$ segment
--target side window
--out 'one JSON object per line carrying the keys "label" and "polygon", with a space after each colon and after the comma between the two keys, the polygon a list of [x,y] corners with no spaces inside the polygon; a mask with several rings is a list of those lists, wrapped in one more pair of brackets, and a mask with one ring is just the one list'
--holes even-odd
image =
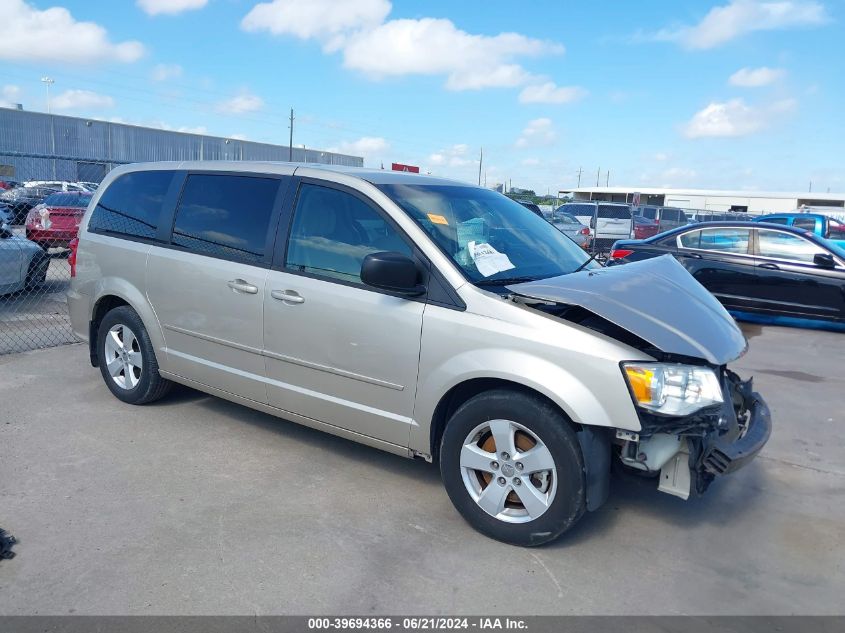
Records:
{"label": "side window", "polygon": [[815,254],[826,252],[813,243],[799,236],[785,232],[768,230],[758,230],[759,256],[811,263],[812,264]]}
{"label": "side window", "polygon": [[115,233],[128,236],[150,239],[155,238],[163,202],[175,173],[170,170],[146,171],[132,172],[119,177],[105,190],[92,214],[88,227],[89,231]]}
{"label": "side window", "polygon": [[630,220],[632,217],[631,211],[629,207],[617,205],[599,205],[598,212],[598,217],[613,219],[626,219]]}
{"label": "side window", "polygon": [[357,197],[345,192],[315,185],[303,184],[300,189],[292,223],[285,264],[287,268],[330,277],[360,284],[360,273],[363,260],[370,253],[386,251],[396,251],[411,257],[411,249],[395,229],[375,210]]}
{"label": "side window", "polygon": [[801,217],[793,219],[793,226],[797,228],[808,230],[814,233],[816,226],[816,219],[814,218]]}
{"label": "side window", "polygon": [[704,229],[685,233],[679,237],[679,243],[681,247],[724,252],[744,254],[748,254],[749,238],[749,229],[725,228],[717,228],[713,229]]}
{"label": "side window", "polygon": [[750,230],[742,228],[717,228],[713,229],[702,229],[699,248],[707,250],[741,254],[748,254],[749,250],[749,242]]}
{"label": "side window", "polygon": [[188,176],[176,213],[171,240],[173,244],[203,255],[232,259],[246,263],[257,263],[264,259],[269,225],[273,213],[275,200],[281,180],[273,178],[217,174],[194,174]]}
{"label": "side window", "polygon": [[765,218],[762,222],[783,225],[788,225],[789,219],[785,217],[777,217],[773,218]]}
{"label": "side window", "polygon": [[678,239],[680,247],[691,248],[696,249],[700,247],[700,239],[702,231],[696,230],[697,231],[692,231],[682,234]]}

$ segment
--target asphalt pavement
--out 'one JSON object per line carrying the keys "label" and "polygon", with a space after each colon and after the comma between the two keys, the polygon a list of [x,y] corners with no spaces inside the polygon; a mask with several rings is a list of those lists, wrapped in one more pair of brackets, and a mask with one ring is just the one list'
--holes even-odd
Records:
{"label": "asphalt pavement", "polygon": [[554,544],[531,550],[505,545],[476,534],[451,507],[435,466],[396,457],[183,388],[153,406],[131,407],[113,398],[87,360],[86,347],[75,345],[0,357],[0,526],[18,538],[15,559],[0,561],[0,614],[845,614],[845,416],[845,334],[746,325],[752,349],[734,368],[744,377],[751,374],[772,408],[775,429],[765,451],[748,467],[715,483],[704,498],[686,502],[657,492],[652,481],[616,476],[608,503]]}

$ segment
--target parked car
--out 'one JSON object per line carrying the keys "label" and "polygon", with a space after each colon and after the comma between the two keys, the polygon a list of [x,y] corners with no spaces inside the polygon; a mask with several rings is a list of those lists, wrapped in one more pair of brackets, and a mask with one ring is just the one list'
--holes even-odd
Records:
{"label": "parked car", "polygon": [[653,236],[660,232],[660,229],[657,221],[648,218],[641,215],[634,215],[632,219],[633,221],[633,237],[636,239],[645,239]]}
{"label": "parked car", "polygon": [[18,225],[23,223],[30,209],[40,203],[43,199],[58,190],[52,188],[51,187],[18,187],[0,194],[0,203],[6,206],[11,217],[10,224],[14,225]]}
{"label": "parked car", "polygon": [[0,190],[8,190],[13,189],[21,185],[18,181],[0,179]]}
{"label": "parked car", "polygon": [[614,245],[609,265],[640,261],[671,254],[728,309],[735,312],[845,323],[845,249],[808,231],[792,227],[752,222],[692,224],[642,241],[621,241]]}
{"label": "parked car", "polygon": [[754,221],[795,227],[806,230],[826,239],[836,242],[841,246],[845,246],[845,223],[823,214],[817,214],[796,212],[792,213],[769,214],[757,217]]}
{"label": "parked car", "polygon": [[583,224],[575,217],[567,213],[560,211],[555,211],[552,216],[551,221],[552,225],[571,239],[577,244],[585,249],[589,248],[591,237],[591,232],[589,227]]}
{"label": "parked car", "polygon": [[30,289],[44,283],[50,262],[49,258],[39,246],[21,236],[15,235],[7,224],[0,225],[0,295],[6,295],[26,289]]}
{"label": "parked car", "polygon": [[570,214],[592,229],[592,240],[591,247],[598,251],[607,251],[614,242],[620,239],[626,239],[631,237],[633,228],[632,211],[630,205],[625,204],[598,202],[573,202],[562,205],[557,210]]}
{"label": "parked car", "polygon": [[537,215],[542,218],[546,218],[538,205],[530,201],[526,200],[517,200],[517,202]]}
{"label": "parked car", "polygon": [[404,456],[438,462],[449,498],[470,524],[487,535],[511,543],[534,546],[557,537],[607,498],[611,458],[648,473],[659,473],[659,490],[685,498],[702,493],[714,478],[745,465],[769,438],[771,419],[764,400],[726,366],[744,353],[748,344],[730,315],[670,257],[606,270],[552,226],[497,192],[454,181],[400,172],[278,163],[203,161],[125,165],[111,172],[93,197],[69,257],[72,278],[67,300],[74,332],[89,343],[90,357],[112,394],[126,403],[141,404],[160,399],[174,381],[291,420]]}
{"label": "parked car", "polygon": [[85,186],[80,183],[76,183],[65,181],[29,181],[24,183],[24,186],[29,187],[46,187],[57,191],[72,192],[85,192],[89,191]]}
{"label": "parked car", "polygon": [[683,210],[679,208],[654,206],[647,205],[640,207],[635,207],[634,210],[635,217],[639,216],[654,221],[657,226],[657,233],[673,229],[687,224],[687,218]]}
{"label": "parked car", "polygon": [[92,193],[84,192],[57,192],[46,197],[41,203],[30,210],[26,219],[26,237],[36,243],[44,249],[55,248],[66,248],[72,239],[77,237],[78,227],[86,208],[92,197]]}

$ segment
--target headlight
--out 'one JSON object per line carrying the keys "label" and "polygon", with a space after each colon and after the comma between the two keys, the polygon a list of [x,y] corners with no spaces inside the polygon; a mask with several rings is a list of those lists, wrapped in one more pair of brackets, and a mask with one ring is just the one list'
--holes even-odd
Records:
{"label": "headlight", "polygon": [[716,374],[711,368],[676,364],[640,363],[624,363],[623,367],[635,404],[644,410],[668,416],[686,416],[706,407],[722,403],[723,399],[720,383]]}

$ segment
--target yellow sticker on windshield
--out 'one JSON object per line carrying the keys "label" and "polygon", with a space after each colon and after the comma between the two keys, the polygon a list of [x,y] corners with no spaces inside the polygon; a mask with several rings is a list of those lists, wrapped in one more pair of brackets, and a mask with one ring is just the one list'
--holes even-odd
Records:
{"label": "yellow sticker on windshield", "polygon": [[448,222],[445,216],[436,214],[428,213],[428,217],[431,222],[435,224],[448,225]]}

